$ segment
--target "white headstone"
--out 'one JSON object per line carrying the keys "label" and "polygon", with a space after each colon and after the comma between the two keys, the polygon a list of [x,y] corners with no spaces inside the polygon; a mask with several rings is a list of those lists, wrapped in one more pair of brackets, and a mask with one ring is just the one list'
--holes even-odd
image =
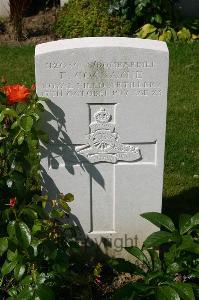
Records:
{"label": "white headstone", "polygon": [[8,17],[10,13],[9,0],[1,0],[0,3],[0,16],[3,17]]}
{"label": "white headstone", "polygon": [[51,142],[45,147],[43,161],[45,186],[52,199],[58,192],[75,194],[75,201],[71,204],[74,223],[80,225],[85,235],[96,242],[103,248],[104,240],[110,247],[107,253],[121,256],[121,247],[135,245],[141,246],[144,239],[157,228],[139,216],[142,213],[152,211],[161,212],[166,118],[168,70],[168,50],[165,42],[127,38],[102,37],[100,38],[86,38],[63,40],[37,45],[36,50],[36,83],[38,95],[49,98],[47,122],[47,130],[50,134]]}
{"label": "white headstone", "polygon": [[60,0],[60,5],[61,7],[65,5],[67,3],[68,3],[69,0]]}

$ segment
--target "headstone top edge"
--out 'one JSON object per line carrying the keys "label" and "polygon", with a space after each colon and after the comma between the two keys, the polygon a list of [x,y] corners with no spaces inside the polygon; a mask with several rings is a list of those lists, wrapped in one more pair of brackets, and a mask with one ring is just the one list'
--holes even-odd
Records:
{"label": "headstone top edge", "polygon": [[134,38],[118,37],[88,37],[84,38],[65,39],[39,44],[36,46],[35,53],[36,57],[38,55],[54,52],[57,51],[73,49],[90,48],[111,47],[134,48],[152,50],[160,51],[164,52],[168,52],[167,44],[165,42],[161,41],[145,39]]}

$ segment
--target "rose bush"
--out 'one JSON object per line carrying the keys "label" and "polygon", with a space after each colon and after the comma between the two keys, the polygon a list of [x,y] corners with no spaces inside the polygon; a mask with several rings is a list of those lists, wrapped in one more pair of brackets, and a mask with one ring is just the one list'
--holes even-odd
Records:
{"label": "rose bush", "polygon": [[[37,97],[34,87],[30,88],[20,84],[10,85],[5,85],[6,81],[2,79],[2,85],[0,89],[0,211],[0,299],[41,299],[48,300],[68,295],[71,300],[75,295],[84,294],[87,300],[91,291],[90,284],[94,277],[89,274],[86,262],[83,257],[81,249],[74,240],[75,228],[66,222],[63,223],[59,221],[68,214],[70,210],[68,203],[73,200],[73,195],[69,194],[65,195],[60,194],[57,199],[50,201],[40,193],[40,183],[39,166],[40,162],[39,147],[39,140],[47,141],[47,135],[39,127],[39,122],[43,107],[43,100]],[[48,214],[45,208],[48,200]]]}

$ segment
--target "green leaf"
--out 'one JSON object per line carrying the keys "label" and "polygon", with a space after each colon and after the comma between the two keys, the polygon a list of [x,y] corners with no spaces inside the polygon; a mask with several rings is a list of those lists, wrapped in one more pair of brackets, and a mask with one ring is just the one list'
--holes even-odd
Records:
{"label": "green leaf", "polygon": [[25,286],[22,291],[18,294],[17,299],[18,300],[32,300],[36,298],[33,298],[34,292],[33,288],[30,286]]}
{"label": "green leaf", "polygon": [[15,279],[19,281],[21,279],[25,272],[25,265],[17,264],[14,270],[14,275]]}
{"label": "green leaf", "polygon": [[177,263],[176,262],[172,263],[172,264],[168,266],[167,271],[168,274],[175,274],[179,273],[182,269],[182,267]]}
{"label": "green leaf", "polygon": [[172,36],[171,32],[169,32],[165,30],[163,30],[163,33],[159,36],[159,40],[162,41],[170,41],[170,40]]}
{"label": "green leaf", "polygon": [[39,116],[37,113],[32,113],[32,115],[35,119],[35,121],[38,121],[40,117]]}
{"label": "green leaf", "polygon": [[158,286],[157,289],[157,300],[180,300],[180,298],[178,294],[174,289],[169,286]]}
{"label": "green leaf", "polygon": [[4,115],[7,115],[11,117],[17,117],[17,114],[15,110],[11,108],[5,108],[3,111]]}
{"label": "green leaf", "polygon": [[191,217],[191,221],[192,227],[199,225],[199,212],[197,213]]}
{"label": "green leaf", "polygon": [[0,122],[2,122],[4,118],[4,113],[2,111],[0,114]]}
{"label": "green leaf", "polygon": [[156,271],[160,271],[162,268],[161,261],[160,259],[157,251],[153,249],[148,249],[147,251],[149,252],[153,266],[153,270]]}
{"label": "green leaf", "polygon": [[3,110],[0,114],[0,121],[1,123],[4,119],[4,115]]}
{"label": "green leaf", "polygon": [[188,248],[187,247],[187,251],[188,251],[195,254],[199,255],[199,244],[197,243],[192,242],[194,243]]}
{"label": "green leaf", "polygon": [[2,92],[0,90],[0,103],[2,104],[6,104],[7,103],[7,99],[6,95]]}
{"label": "green leaf", "polygon": [[30,131],[33,125],[33,120],[31,116],[22,116],[20,120],[20,125],[23,130],[27,132]]}
{"label": "green leaf", "polygon": [[41,221],[36,220],[36,221],[32,228],[32,233],[34,236],[37,232],[41,231],[42,227],[42,225]]}
{"label": "green leaf", "polygon": [[150,33],[147,38],[149,39],[156,40],[158,39],[158,33],[154,32],[152,33]]}
{"label": "green leaf", "polygon": [[177,35],[176,31],[172,28],[170,28],[171,34],[172,34],[172,38],[175,42],[177,39]]}
{"label": "green leaf", "polygon": [[172,32],[169,30],[166,31],[167,36],[166,41],[167,42],[171,41],[172,37]]}
{"label": "green leaf", "polygon": [[199,299],[199,285],[194,283],[192,283],[192,287],[194,292],[194,296],[195,295],[197,300]]}
{"label": "green leaf", "polygon": [[66,202],[70,202],[74,201],[74,195],[70,193],[69,193],[65,195],[61,198],[61,199]]}
{"label": "green leaf", "polygon": [[33,220],[37,219],[38,215],[37,214],[33,209],[29,208],[24,208],[23,210],[22,208],[21,214],[28,216],[29,218]]}
{"label": "green leaf", "polygon": [[22,279],[21,284],[23,286],[30,285],[33,281],[33,279],[31,275],[28,275]]}
{"label": "green leaf", "polygon": [[181,245],[179,247],[180,250],[185,250],[192,253],[199,254],[199,243],[194,242],[194,240],[192,236],[190,235],[185,235],[187,236],[183,236],[182,239]]}
{"label": "green leaf", "polygon": [[141,214],[141,216],[149,221],[160,228],[163,227],[164,227],[170,231],[173,232],[176,230],[173,222],[170,217],[167,216],[163,214],[156,212],[149,212],[147,213]]}
{"label": "green leaf", "polygon": [[193,245],[193,237],[190,235],[186,235],[182,237],[180,246],[178,248],[181,250],[185,250],[189,248]]}
{"label": "green leaf", "polygon": [[59,200],[59,202],[61,206],[65,211],[70,212],[71,210],[69,206],[65,201],[61,200]]}
{"label": "green leaf", "polygon": [[49,214],[50,218],[61,218],[65,216],[65,212],[62,210],[58,209],[54,209],[52,210],[51,210]]}
{"label": "green leaf", "polygon": [[189,231],[189,230],[191,227],[191,216],[187,214],[182,214],[181,216],[180,214],[179,221],[179,226],[180,234],[182,235],[188,231]]}
{"label": "green leaf", "polygon": [[21,134],[18,139],[17,141],[19,146],[20,145],[23,143],[24,139],[24,135]]}
{"label": "green leaf", "polygon": [[137,299],[137,296],[133,288],[133,284],[131,283],[129,283],[127,284],[121,288],[116,291],[116,292],[111,299],[112,300],[132,300]]}
{"label": "green leaf", "polygon": [[9,249],[7,252],[7,258],[10,262],[11,261],[17,260],[18,254],[17,248],[15,251],[16,252],[14,252]]}
{"label": "green leaf", "polygon": [[190,29],[188,29],[184,27],[179,31],[177,33],[178,39],[183,41],[190,40],[191,38],[191,34],[189,30]]}
{"label": "green leaf", "polygon": [[170,285],[176,290],[176,291],[179,295],[182,300],[195,300],[195,298],[191,284],[185,283],[179,282],[181,283],[174,283]]}
{"label": "green leaf", "polygon": [[5,236],[4,238],[0,238],[0,256],[2,256],[3,255],[6,250],[7,252],[8,246],[8,240]]}
{"label": "green leaf", "polygon": [[49,142],[49,135],[45,132],[41,130],[37,130],[37,134],[38,138],[42,141],[40,142],[47,143]]}
{"label": "green leaf", "polygon": [[191,217],[188,215],[184,214],[180,216],[179,225],[180,230],[180,234],[184,234],[190,230],[191,229],[198,225],[199,225],[199,213],[197,213]]}
{"label": "green leaf", "polygon": [[162,18],[161,15],[157,14],[154,16],[154,18],[155,22],[159,24],[163,23],[162,22]]}
{"label": "green leaf", "polygon": [[157,279],[159,280],[159,279],[164,277],[164,272],[162,271],[151,271],[153,272],[148,272],[145,277],[144,280],[147,285],[151,284],[152,285],[156,278]]}
{"label": "green leaf", "polygon": [[143,275],[146,273],[143,270],[136,265],[132,263],[121,258],[115,258],[117,259],[111,258],[113,259],[109,260],[109,263],[113,269],[114,268],[117,271],[121,273],[122,272],[138,275]]}
{"label": "green leaf", "polygon": [[11,129],[15,129],[18,125],[19,127],[19,121],[18,120],[16,121],[12,124]]}
{"label": "green leaf", "polygon": [[153,233],[148,237],[147,238],[144,242],[144,246],[147,248],[156,247],[158,247],[163,244],[171,242],[175,240],[173,234],[165,231],[158,231]]}
{"label": "green leaf", "polygon": [[138,37],[142,38],[146,38],[148,35],[149,34],[156,31],[157,28],[150,24],[146,24],[142,27],[141,28],[137,34]]}
{"label": "green leaf", "polygon": [[46,286],[43,285],[39,286],[35,293],[38,300],[54,300],[55,298],[54,294],[51,288],[50,288]]}
{"label": "green leaf", "polygon": [[15,226],[16,222],[14,221],[10,221],[7,227],[7,232],[10,238],[14,237],[15,235]]}
{"label": "green leaf", "polygon": [[3,276],[4,276],[11,272],[15,267],[17,263],[17,261],[8,262],[7,260],[6,260],[3,265],[1,269],[1,272]]}
{"label": "green leaf", "polygon": [[138,249],[140,248],[134,246],[130,247],[125,247],[124,249],[129,252],[129,253],[135,257],[150,268],[150,263],[145,255],[142,250]]}
{"label": "green leaf", "polygon": [[31,241],[31,234],[30,230],[27,225],[23,222],[18,222],[20,223],[17,223],[15,227],[17,240],[18,240],[20,245],[24,248],[26,248],[30,245]]}
{"label": "green leaf", "polygon": [[22,102],[21,103],[17,103],[16,108],[17,113],[20,114],[23,112],[25,112],[27,109],[27,104]]}
{"label": "green leaf", "polygon": [[49,279],[49,275],[44,273],[41,273],[37,275],[36,282],[37,285],[40,286],[45,283],[46,280]]}
{"label": "green leaf", "polygon": [[[13,297],[17,295],[17,289],[15,286],[14,288],[10,288],[8,291],[9,296]],[[14,298],[10,298],[11,299],[16,299]],[[8,298],[8,299],[9,299],[9,298]]]}

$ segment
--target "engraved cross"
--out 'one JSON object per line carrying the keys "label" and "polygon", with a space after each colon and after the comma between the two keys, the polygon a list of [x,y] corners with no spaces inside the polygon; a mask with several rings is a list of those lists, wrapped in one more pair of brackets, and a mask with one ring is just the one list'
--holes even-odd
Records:
{"label": "engraved cross", "polygon": [[100,186],[90,175],[90,216],[91,224],[89,233],[94,234],[113,233],[117,232],[117,226],[115,216],[116,205],[115,190],[115,181],[117,165],[124,164],[128,165],[134,163],[148,163],[144,159],[143,154],[148,151],[151,152],[155,159],[155,147],[156,142],[142,143],[138,145],[133,143],[121,143],[120,140],[119,135],[115,127],[117,123],[115,119],[116,111],[116,104],[102,104],[104,105],[96,104],[89,104],[90,120],[88,139],[88,143],[84,145],[75,146],[76,153],[81,157],[80,161],[84,164],[95,163],[95,167],[104,179],[105,185],[104,187]]}

